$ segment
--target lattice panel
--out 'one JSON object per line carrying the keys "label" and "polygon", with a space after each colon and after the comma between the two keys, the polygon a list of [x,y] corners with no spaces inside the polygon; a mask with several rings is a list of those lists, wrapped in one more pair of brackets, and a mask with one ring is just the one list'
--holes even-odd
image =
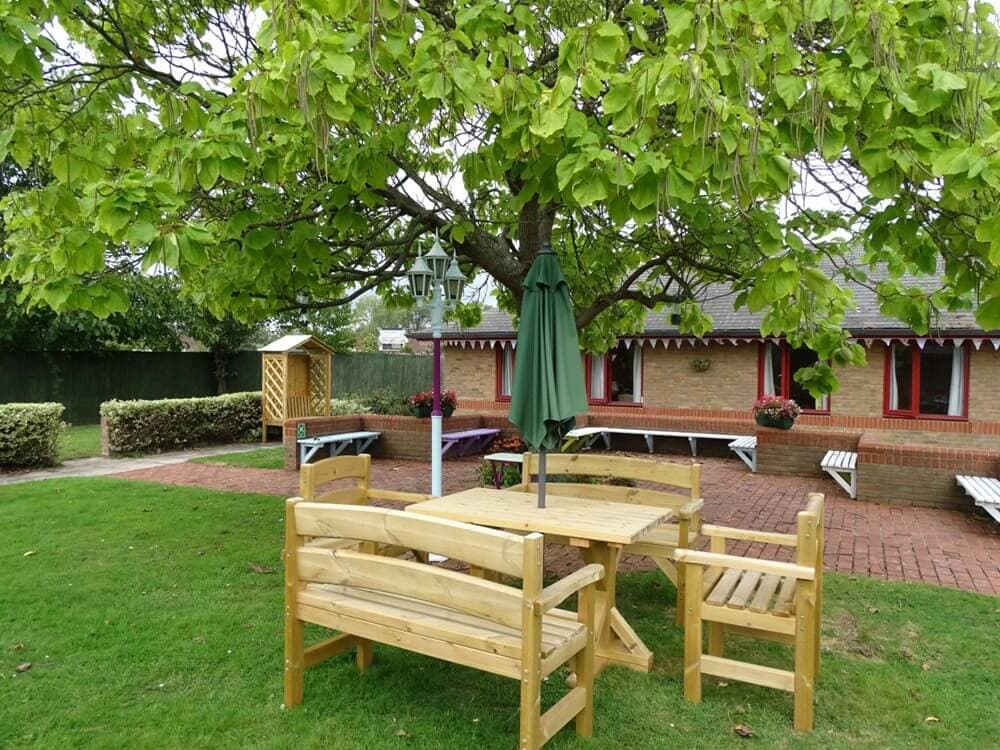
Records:
{"label": "lattice panel", "polygon": [[327,386],[326,362],[327,358],[325,354],[310,354],[309,361],[309,390],[310,404],[313,415],[324,415],[327,411],[327,401],[329,397]]}
{"label": "lattice panel", "polygon": [[262,386],[263,411],[265,421],[284,420],[283,386],[284,374],[283,360],[275,358],[266,358],[264,362],[264,374]]}

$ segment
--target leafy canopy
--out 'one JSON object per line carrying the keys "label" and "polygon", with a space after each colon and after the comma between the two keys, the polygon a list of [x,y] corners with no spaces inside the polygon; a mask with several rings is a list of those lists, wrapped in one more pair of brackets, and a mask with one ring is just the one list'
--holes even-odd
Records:
{"label": "leafy canopy", "polygon": [[[266,2],[0,0],[0,153],[54,175],[54,181],[6,200],[9,253],[3,271],[44,304],[111,314],[127,305],[118,274],[124,268],[174,270],[192,300],[239,315],[342,304],[374,288],[395,304],[407,302],[392,282],[410,263],[421,239],[438,230],[469,271],[484,270],[498,283],[500,305],[517,311],[523,277],[542,243],[552,241],[564,265],[586,347],[600,349],[616,334],[638,330],[646,309],[677,302],[685,330],[701,335],[712,325],[693,300],[711,283],[734,290],[737,304],[763,313],[762,331],[806,343],[837,364],[861,361],[862,353],[840,326],[853,302],[844,280],[876,286],[885,311],[921,332],[933,327],[935,311],[976,305],[983,328],[1000,328],[1000,274],[997,37],[989,4],[952,0],[736,0],[498,2],[494,0],[277,0]],[[909,289],[910,274],[941,274],[931,291]],[[832,374],[821,370],[814,387],[833,387]],[[871,280],[873,266],[888,268],[889,280]]]}

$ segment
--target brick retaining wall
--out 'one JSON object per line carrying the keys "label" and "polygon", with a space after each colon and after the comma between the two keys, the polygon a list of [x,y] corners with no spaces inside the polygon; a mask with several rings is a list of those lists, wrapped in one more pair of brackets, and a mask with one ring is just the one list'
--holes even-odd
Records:
{"label": "brick retaining wall", "polygon": [[820,468],[821,459],[828,450],[856,451],[858,442],[861,436],[861,432],[811,429],[798,424],[791,430],[762,427],[756,428],[757,444],[757,472],[763,474],[798,475],[805,476],[826,476]]}

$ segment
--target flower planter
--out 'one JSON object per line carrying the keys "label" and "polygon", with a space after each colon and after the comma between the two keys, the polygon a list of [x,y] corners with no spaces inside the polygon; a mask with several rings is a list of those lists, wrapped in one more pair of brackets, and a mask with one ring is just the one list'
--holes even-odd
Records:
{"label": "flower planter", "polygon": [[432,413],[432,407],[429,405],[418,405],[414,407],[414,415],[418,418],[429,418]]}
{"label": "flower planter", "polygon": [[767,415],[760,414],[755,417],[756,423],[760,426],[777,428],[787,430],[791,429],[795,420],[791,418],[772,417]]}
{"label": "flower planter", "polygon": [[444,418],[450,417],[454,413],[455,407],[453,404],[442,404],[442,414]]}

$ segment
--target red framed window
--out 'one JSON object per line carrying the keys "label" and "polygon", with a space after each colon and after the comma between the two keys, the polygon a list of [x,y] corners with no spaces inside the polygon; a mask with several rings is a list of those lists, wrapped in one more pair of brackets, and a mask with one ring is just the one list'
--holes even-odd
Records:
{"label": "red framed window", "polygon": [[758,397],[773,395],[794,400],[805,413],[830,414],[830,399],[828,395],[817,400],[806,388],[794,380],[795,373],[800,369],[813,366],[819,361],[816,353],[805,347],[794,348],[785,343],[766,342],[760,346],[758,374]]}
{"label": "red framed window", "polygon": [[893,342],[888,349],[885,358],[884,393],[884,415],[891,417],[966,420],[968,416],[969,347],[947,343],[926,342],[923,346]]}
{"label": "red framed window", "polygon": [[607,404],[637,406],[642,404],[642,390],[643,372],[642,347],[639,342],[627,343],[621,340],[615,348],[603,355],[584,355],[584,368],[589,402],[593,404]]}
{"label": "red framed window", "polygon": [[495,348],[496,354],[496,400],[501,401],[510,401],[514,373],[515,353],[513,342],[503,342]]}

